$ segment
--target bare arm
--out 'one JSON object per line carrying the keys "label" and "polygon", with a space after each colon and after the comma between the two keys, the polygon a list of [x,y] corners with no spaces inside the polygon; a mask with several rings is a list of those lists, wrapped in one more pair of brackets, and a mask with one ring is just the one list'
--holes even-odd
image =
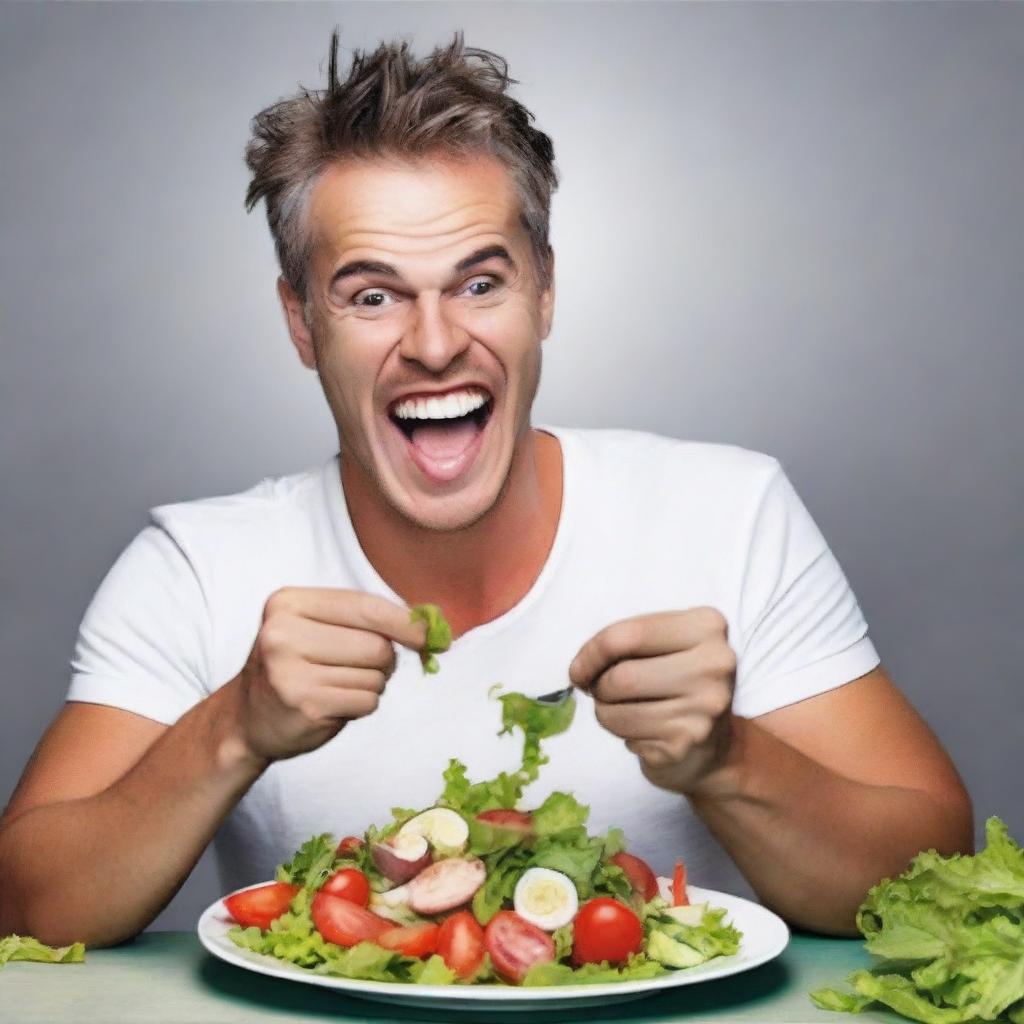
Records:
{"label": "bare arm", "polygon": [[261,627],[244,670],[169,727],[122,710],[82,703],[67,705],[42,740],[0,824],[0,934],[25,932],[53,945],[82,940],[90,945],[109,945],[126,940],[146,927],[178,890],[228,812],[272,761],[301,754],[327,743],[350,719],[373,713],[396,660],[392,640],[418,650],[424,643],[425,626],[410,623],[408,609],[374,596],[349,591],[298,588],[277,592],[267,603]]}
{"label": "bare arm", "polygon": [[46,733],[0,824],[0,934],[27,933],[57,946],[80,940],[90,945],[109,945],[128,939],[148,925],[179,889],[224,817],[260,773],[265,762],[250,757],[225,728],[238,690],[229,684],[195,707],[171,728],[122,710],[83,703],[69,703]]}
{"label": "bare arm", "polygon": [[686,797],[765,902],[797,926],[828,933],[855,934],[854,914],[869,888],[883,877],[901,872],[917,851],[933,847],[945,853],[972,849],[972,806],[955,769],[934,735],[880,669],[828,692],[749,721],[731,713],[737,659],[726,641],[726,621],[713,608],[646,615],[609,626],[583,646],[569,671],[575,683],[593,694],[597,719],[638,756],[644,774],[652,783]]}
{"label": "bare arm", "polygon": [[856,681],[754,720],[733,719],[734,738],[726,764],[690,802],[748,878],[762,900],[798,926],[827,933],[855,934],[854,914],[869,888],[883,877],[900,874],[918,851],[933,847],[942,853],[971,852],[973,840],[971,803],[953,766],[931,731],[880,668]]}

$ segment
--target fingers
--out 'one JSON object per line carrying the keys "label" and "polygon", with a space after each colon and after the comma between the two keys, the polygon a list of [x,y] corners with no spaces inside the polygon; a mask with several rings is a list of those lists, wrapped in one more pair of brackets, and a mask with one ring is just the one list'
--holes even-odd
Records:
{"label": "fingers", "polygon": [[595,702],[595,714],[600,724],[614,734],[627,741],[665,740],[679,738],[687,745],[704,742],[710,734],[713,724],[713,717],[693,708],[691,704],[683,700],[612,705]]}
{"label": "fingers", "polygon": [[353,689],[334,687],[319,687],[309,693],[296,709],[311,723],[316,724],[359,718],[371,714],[377,709],[380,697],[379,693],[366,689]]}
{"label": "fingers", "polygon": [[297,618],[288,623],[288,642],[292,652],[310,663],[326,666],[342,666],[357,669],[371,669],[384,672],[389,677],[393,673],[396,663],[395,645],[388,639],[377,633],[343,626],[329,625],[311,619]]}
{"label": "fingers", "polygon": [[715,696],[708,691],[707,681],[721,680],[726,684],[720,699],[727,700],[731,697],[731,686],[736,668],[735,654],[725,642],[706,642],[692,649],[655,657],[620,661],[602,673],[590,686],[590,693],[596,700],[606,703],[617,703],[639,701],[657,701],[690,696],[696,701],[707,705],[708,711],[715,712]]}
{"label": "fingers", "polygon": [[570,679],[578,686],[587,687],[605,671],[619,661],[635,658],[648,658],[691,649],[710,639],[726,640],[728,624],[720,612],[712,608],[696,608],[688,610],[649,614],[619,621],[601,630],[580,649],[569,668]]}
{"label": "fingers", "polygon": [[363,691],[379,695],[383,693],[389,676],[380,670],[332,666],[315,666],[312,677],[317,684],[328,687]]}
{"label": "fingers", "polygon": [[374,632],[413,650],[421,650],[425,642],[426,626],[423,622],[411,623],[409,609],[385,598],[368,593],[335,588],[287,587],[274,592],[267,600],[264,612],[264,620],[279,614],[289,614],[317,621],[324,624]]}

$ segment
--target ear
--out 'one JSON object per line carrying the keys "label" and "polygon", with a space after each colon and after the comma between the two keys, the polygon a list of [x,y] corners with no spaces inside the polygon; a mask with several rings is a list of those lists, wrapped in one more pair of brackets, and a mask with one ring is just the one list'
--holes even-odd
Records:
{"label": "ear", "polygon": [[303,365],[310,369],[316,369],[316,354],[311,332],[305,318],[304,304],[282,275],[277,282],[278,294],[284,311],[289,334]]}
{"label": "ear", "polygon": [[555,292],[555,258],[553,249],[549,246],[547,259],[548,279],[548,287],[541,292],[540,298],[541,318],[542,327],[541,340],[546,339],[550,333],[553,321]]}

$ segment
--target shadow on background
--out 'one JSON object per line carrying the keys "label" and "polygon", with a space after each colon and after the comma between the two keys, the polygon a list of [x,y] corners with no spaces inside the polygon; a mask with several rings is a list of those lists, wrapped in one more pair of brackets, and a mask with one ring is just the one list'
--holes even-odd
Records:
{"label": "shadow on background", "polygon": [[[515,1020],[513,1016],[492,1009],[459,1011],[402,1006],[347,996],[338,992],[249,972],[208,955],[199,963],[198,980],[209,992],[261,1008],[354,1021],[405,1020],[450,1024],[454,1016],[460,1021]],[[673,989],[660,994],[603,1006],[590,1006],[576,1010],[561,1008],[548,1011],[530,1009],[529,1020],[541,1024],[586,1020],[675,1021],[689,1018],[700,1019],[730,1010],[741,1011],[786,989],[792,975],[783,961],[776,960],[741,975]]]}

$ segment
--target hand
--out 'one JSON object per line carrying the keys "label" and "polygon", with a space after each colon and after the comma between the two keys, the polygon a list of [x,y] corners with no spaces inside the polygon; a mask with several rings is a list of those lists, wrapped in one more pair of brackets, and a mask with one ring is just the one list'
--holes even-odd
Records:
{"label": "hand", "polygon": [[644,775],[656,786],[693,796],[709,786],[715,772],[725,764],[732,740],[732,699],[735,683],[736,657],[727,640],[727,623],[721,613],[711,607],[652,614],[622,620],[600,631],[581,648],[569,668],[572,683],[590,692],[595,702],[595,715],[603,727],[625,740],[625,746],[639,757]]}
{"label": "hand", "polygon": [[417,651],[425,645],[426,623],[411,623],[409,609],[377,596],[348,590],[295,587],[277,591],[266,601],[262,623],[245,667],[231,683],[238,689],[238,732],[248,755],[273,762],[318,748],[336,735],[349,720],[372,714],[397,662],[394,641]]}

